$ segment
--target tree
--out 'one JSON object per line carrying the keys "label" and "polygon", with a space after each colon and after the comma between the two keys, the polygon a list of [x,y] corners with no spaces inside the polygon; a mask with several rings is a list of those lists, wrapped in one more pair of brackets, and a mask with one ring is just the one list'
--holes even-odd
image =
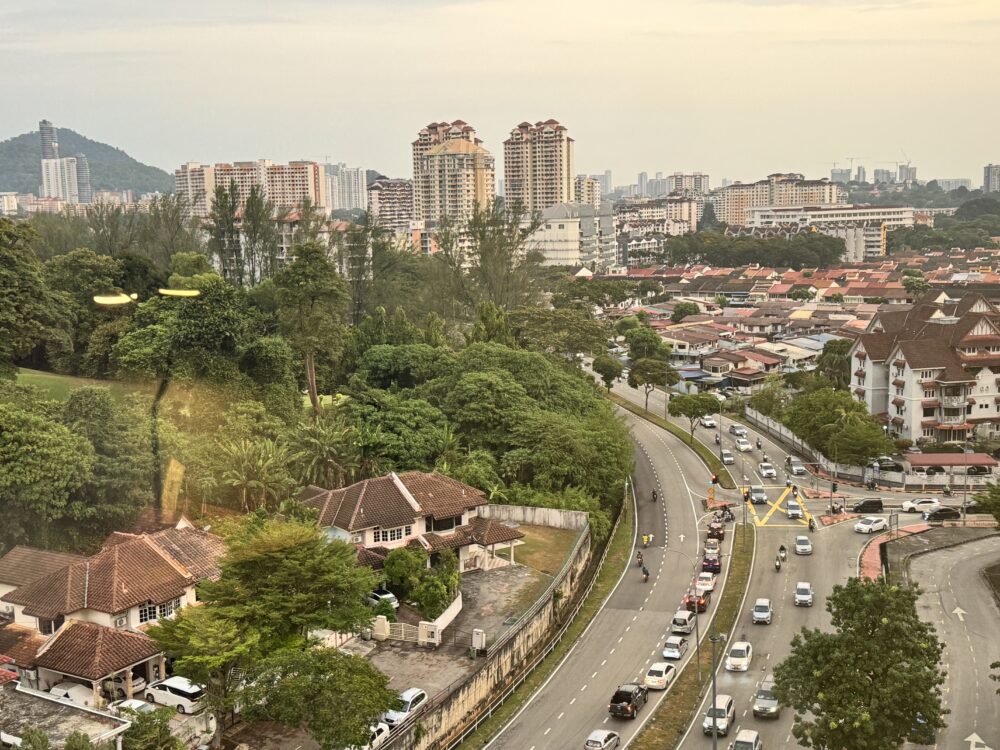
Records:
{"label": "tree", "polygon": [[850,360],[849,353],[853,343],[850,339],[832,339],[824,344],[822,352],[816,361],[817,369],[821,374],[833,382],[835,388],[846,389],[850,383]]}
{"label": "tree", "polygon": [[749,398],[750,407],[767,416],[776,419],[781,420],[787,405],[792,399],[786,390],[784,382],[780,374],[773,373],[766,376],[762,387]]}
{"label": "tree", "polygon": [[525,218],[523,207],[516,205],[504,208],[500,201],[496,201],[489,207],[476,206],[464,229],[469,245],[470,277],[474,283],[479,300],[489,302],[506,311],[532,304],[537,297],[538,291],[533,282],[540,266],[538,254],[529,246],[529,240],[542,224],[539,215]]}
{"label": "tree", "polygon": [[65,750],[97,750],[91,739],[89,735],[81,731],[77,730],[70,733],[67,737],[63,746]]}
{"label": "tree", "polygon": [[688,316],[700,314],[701,310],[695,302],[682,302],[675,303],[670,319],[675,323],[679,323]]}
{"label": "tree", "polygon": [[508,374],[499,369],[490,369],[464,374],[455,384],[443,405],[445,414],[468,445],[475,447],[495,448],[501,445],[514,428],[533,407],[532,401],[521,384],[511,380]]}
{"label": "tree", "polygon": [[246,199],[242,215],[241,230],[241,239],[246,267],[246,282],[248,286],[254,286],[266,278],[272,277],[277,271],[277,258],[280,239],[280,232],[275,216],[276,211],[274,203],[265,196],[262,186],[254,185],[250,190]]}
{"label": "tree", "polygon": [[842,303],[846,300],[843,294],[838,292],[827,296],[826,298],[829,302],[838,303]]}
{"label": "tree", "polygon": [[290,458],[286,445],[267,438],[257,438],[217,444],[217,448],[224,470],[218,483],[240,490],[242,512],[263,508],[273,510],[283,501],[289,498],[296,487],[296,483],[287,471]]}
{"label": "tree", "polygon": [[930,284],[925,278],[912,276],[907,276],[902,279],[903,285],[907,293],[908,297],[917,297],[927,292],[930,288]]}
{"label": "tree", "polygon": [[26,223],[33,232],[31,246],[38,258],[44,261],[80,248],[92,248],[93,239],[87,217],[67,214],[51,214],[43,212],[35,212]]}
{"label": "tree", "polygon": [[138,230],[138,245],[146,257],[161,269],[166,268],[176,253],[200,253],[202,248],[197,221],[191,217],[191,207],[185,194],[166,194],[156,196],[150,201],[146,212],[141,215]]}
{"label": "tree", "polygon": [[226,616],[242,632],[259,632],[261,653],[269,653],[283,647],[301,647],[310,631],[323,628],[343,632],[356,632],[369,623],[371,615],[363,600],[378,582],[373,570],[358,564],[354,546],[336,540],[330,541],[314,526],[299,523],[268,520],[229,540],[227,553],[220,562],[221,574],[219,581],[202,581],[199,597],[204,602],[223,608]]}
{"label": "tree", "polygon": [[794,290],[793,290],[789,296],[790,299],[798,301],[812,301],[815,297],[815,292],[807,288],[799,288]]}
{"label": "tree", "polygon": [[98,254],[117,257],[131,250],[136,244],[139,226],[138,211],[116,204],[102,202],[91,205],[87,211],[87,219],[92,232],[94,249]]}
{"label": "tree", "polygon": [[891,584],[884,579],[866,580],[851,578],[847,584],[835,586],[826,607],[831,616],[833,632],[805,628],[793,637],[791,654],[775,669],[777,699],[795,710],[792,732],[802,745],[819,750],[895,750],[909,739],[918,739],[918,717],[925,722],[923,731],[944,727],[941,688],[945,678],[940,668],[943,647],[931,626],[920,619],[915,608],[919,589]]}
{"label": "tree", "polygon": [[618,336],[625,336],[630,331],[638,328],[642,325],[637,317],[633,316],[626,316],[619,319],[615,324],[614,329]]}
{"label": "tree", "polygon": [[675,394],[669,401],[669,415],[676,417],[685,417],[689,420],[690,430],[690,443],[694,443],[694,430],[696,421],[706,416],[720,412],[720,402],[714,395],[707,393],[698,393],[694,394]]}
{"label": "tree", "polygon": [[593,360],[592,369],[599,375],[610,392],[614,381],[622,374],[624,367],[617,359],[607,355],[600,355]]}
{"label": "tree", "polygon": [[161,707],[154,711],[142,712],[128,710],[124,713],[132,725],[122,736],[122,750],[184,750],[185,746],[181,740],[171,732],[171,720],[175,713],[171,708]]}
{"label": "tree", "polygon": [[51,746],[48,736],[40,729],[34,727],[30,727],[21,733],[21,742],[20,747],[24,750],[48,750]]}
{"label": "tree", "polygon": [[347,484],[358,468],[357,451],[358,431],[345,413],[339,412],[325,413],[315,420],[305,420],[298,423],[288,435],[288,440],[292,471],[301,485],[312,484],[328,489],[337,489]]}
{"label": "tree", "polygon": [[643,387],[645,394],[645,402],[644,409],[648,412],[648,398],[657,385],[665,388],[680,381],[676,371],[667,361],[656,358],[643,358],[632,362],[629,370],[628,381],[629,386],[633,388]]}
{"label": "tree", "polygon": [[508,315],[511,330],[518,347],[569,358],[578,353],[592,354],[605,351],[608,334],[607,326],[587,312],[575,309],[551,310],[538,307],[519,308]]}
{"label": "tree", "polygon": [[227,282],[239,286],[244,286],[246,270],[237,218],[240,208],[239,188],[233,180],[229,186],[219,185],[215,188],[208,221],[208,249],[218,260],[223,277]]}
{"label": "tree", "polygon": [[275,275],[274,282],[277,294],[279,327],[303,361],[305,378],[310,400],[315,415],[319,415],[322,410],[318,394],[316,375],[316,357],[318,352],[336,349],[342,337],[341,319],[347,299],[346,288],[323,247],[314,242],[295,247],[295,260]]}
{"label": "tree", "polygon": [[716,230],[721,224],[716,216],[713,203],[706,201],[701,219],[697,223],[697,232]]}
{"label": "tree", "polygon": [[623,335],[629,348],[629,356],[632,361],[648,358],[659,358],[664,355],[665,343],[658,333],[647,327],[641,327],[629,330]]}
{"label": "tree", "polygon": [[839,426],[843,426],[854,414],[859,418],[869,418],[864,404],[855,400],[849,392],[830,388],[822,388],[808,393],[802,393],[792,400],[784,414],[783,421],[797,436],[815,449],[827,455],[826,449],[829,438]]}
{"label": "tree", "polygon": [[384,712],[398,706],[398,695],[388,687],[388,678],[363,657],[345,654],[331,647],[305,650],[284,649],[268,655],[253,670],[245,695],[243,712],[248,718],[271,720],[288,727],[307,730],[323,750],[362,746],[369,741],[371,724]]}
{"label": "tree", "polygon": [[384,562],[383,571],[386,579],[401,597],[408,597],[413,590],[417,587],[424,572],[427,568],[428,556],[425,550],[403,547],[390,550]]}
{"label": "tree", "polygon": [[839,420],[831,430],[826,445],[826,454],[832,457],[836,462],[866,467],[875,457],[894,451],[894,445],[886,436],[882,426],[866,415],[862,416],[854,414],[846,421]]}
{"label": "tree", "polygon": [[221,719],[231,714],[239,703],[243,673],[250,665],[260,640],[260,635],[251,628],[240,627],[237,621],[231,620],[223,608],[213,606],[183,607],[171,618],[161,619],[146,632],[168,656],[174,659],[174,671],[194,683],[205,686],[205,703],[208,711],[217,718],[213,747],[221,746],[223,723]]}
{"label": "tree", "polygon": [[991,482],[974,495],[974,499],[978,504],[977,511],[991,514],[996,519],[1000,522],[1000,485],[996,482]]}

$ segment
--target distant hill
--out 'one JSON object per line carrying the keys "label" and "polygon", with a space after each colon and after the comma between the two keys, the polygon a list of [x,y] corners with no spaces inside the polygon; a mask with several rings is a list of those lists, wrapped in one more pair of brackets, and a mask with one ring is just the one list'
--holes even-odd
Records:
{"label": "distant hill", "polygon": [[[61,156],[72,156],[80,152],[87,156],[91,173],[91,183],[94,190],[133,190],[137,195],[148,192],[172,192],[174,187],[173,177],[163,170],[140,163],[118,148],[89,139],[69,129],[58,128],[59,152]],[[37,131],[20,135],[0,143],[0,191],[10,191],[38,193],[41,182],[41,149],[39,133]]]}

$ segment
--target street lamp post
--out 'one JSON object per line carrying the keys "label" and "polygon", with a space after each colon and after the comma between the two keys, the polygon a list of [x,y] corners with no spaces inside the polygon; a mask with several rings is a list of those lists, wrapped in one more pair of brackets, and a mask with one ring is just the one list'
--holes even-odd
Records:
{"label": "street lamp post", "polygon": [[712,686],[712,701],[711,705],[712,721],[712,744],[713,750],[717,750],[717,740],[718,736],[717,725],[717,720],[715,708],[717,697],[716,660],[716,644],[725,640],[725,635],[714,633],[709,638],[712,645],[711,678]]}
{"label": "street lamp post", "polygon": [[968,472],[968,433],[967,431],[963,443],[963,464],[964,468],[963,485],[962,510],[962,523],[963,527],[967,525],[967,506]]}

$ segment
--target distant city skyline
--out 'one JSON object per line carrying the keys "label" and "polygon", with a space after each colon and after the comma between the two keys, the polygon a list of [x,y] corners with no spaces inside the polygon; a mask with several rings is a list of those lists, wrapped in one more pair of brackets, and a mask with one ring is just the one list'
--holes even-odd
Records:
{"label": "distant city skyline", "polygon": [[[1000,142],[995,135],[1000,99],[986,95],[979,77],[968,74],[968,59],[989,59],[1000,22],[1000,4],[992,0],[849,0],[834,4],[805,0],[637,0],[626,6],[581,0],[571,13],[525,0],[342,0],[292,0],[279,6],[255,0],[198,3],[188,0],[157,6],[99,0],[83,5],[66,0],[44,0],[31,6],[0,6],[0,58],[8,72],[0,91],[19,106],[0,110],[0,140],[34,129],[43,117],[169,171],[188,161],[211,163],[266,158],[281,162],[305,159],[367,165],[391,177],[411,176],[411,135],[428,122],[461,119],[474,125],[502,174],[503,142],[518,122],[557,119],[573,133],[577,174],[613,172],[617,185],[635,182],[639,173],[706,171],[714,180],[755,181],[773,172],[801,172],[811,179],[829,175],[833,162],[863,164],[869,173],[895,162],[919,164],[921,180],[969,177],[978,188],[985,165],[1000,160]],[[334,36],[337,58],[365,60],[319,87],[308,67],[330,56]],[[669,45],[672,57],[699,61],[685,77],[655,52]],[[510,38],[531,55],[511,56]],[[448,50],[445,56],[426,55],[431,48]]]}

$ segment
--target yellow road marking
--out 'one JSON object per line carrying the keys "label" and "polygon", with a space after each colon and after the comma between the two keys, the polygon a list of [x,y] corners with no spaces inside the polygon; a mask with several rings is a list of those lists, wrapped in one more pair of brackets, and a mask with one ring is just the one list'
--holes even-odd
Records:
{"label": "yellow road marking", "polygon": [[763,521],[766,524],[774,513],[779,509],[785,498],[790,492],[790,488],[784,486],[784,490],[779,497],[773,504],[769,502],[770,508],[764,516]]}

